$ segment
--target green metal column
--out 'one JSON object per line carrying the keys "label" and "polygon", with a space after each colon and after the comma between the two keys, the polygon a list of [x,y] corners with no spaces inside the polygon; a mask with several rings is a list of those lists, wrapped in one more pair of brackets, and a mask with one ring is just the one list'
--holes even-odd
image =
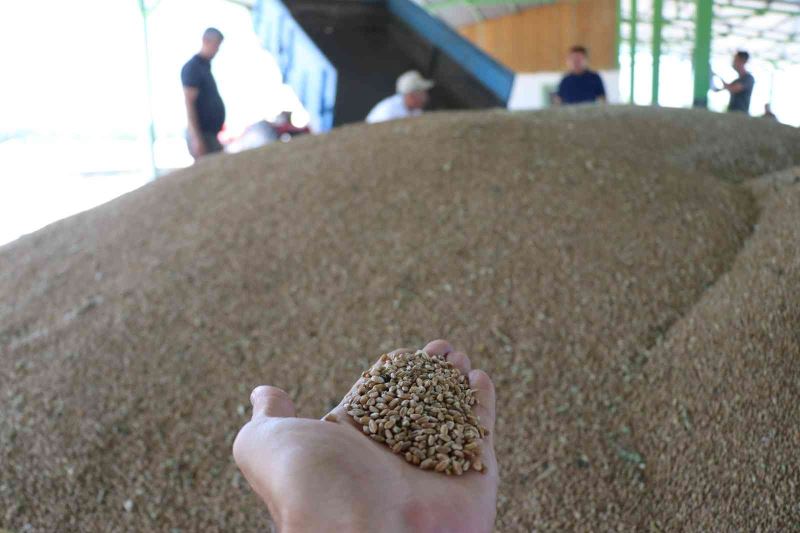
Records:
{"label": "green metal column", "polygon": [[622,0],[616,0],[616,28],[615,41],[614,56],[615,64],[618,71],[620,66],[620,50],[621,36],[622,14]]}
{"label": "green metal column", "polygon": [[653,10],[654,8],[652,28],[653,33],[652,40],[652,88],[651,105],[658,106],[660,74],[660,60],[662,44],[662,30],[664,18],[663,15],[663,0],[653,0]]}
{"label": "green metal column", "polygon": [[147,96],[147,103],[149,123],[148,129],[149,153],[153,179],[157,177],[157,171],[154,148],[155,140],[155,134],[151,75],[150,52],[148,37],[148,30],[147,23],[150,12],[144,2],[144,0],[139,0],[139,7],[142,15],[145,62],[145,77]]}
{"label": "green metal column", "polygon": [[638,0],[631,0],[630,31],[630,103],[634,105],[635,71],[635,59],[637,43],[637,30],[638,8]]}
{"label": "green metal column", "polygon": [[710,63],[713,14],[713,0],[696,0],[695,45],[693,55],[694,83],[694,107],[707,107],[709,90],[711,85],[711,72]]}

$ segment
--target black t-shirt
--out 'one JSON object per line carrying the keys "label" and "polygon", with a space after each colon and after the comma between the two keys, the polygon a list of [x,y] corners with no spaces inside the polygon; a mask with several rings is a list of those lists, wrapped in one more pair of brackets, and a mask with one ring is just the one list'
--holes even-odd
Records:
{"label": "black t-shirt", "polygon": [[604,97],[605,93],[604,86],[601,78],[595,71],[587,70],[580,74],[570,73],[565,75],[559,85],[558,94],[563,104],[575,104],[589,102],[595,102],[598,97]]}
{"label": "black t-shirt", "polygon": [[731,93],[729,102],[728,111],[735,111],[749,113],[750,101],[755,81],[753,76],[749,73],[746,73],[740,77],[733,83],[739,83],[743,86],[743,90],[738,93]]}
{"label": "black t-shirt", "polygon": [[225,107],[217,88],[217,86],[211,71],[210,61],[204,58],[198,54],[192,57],[183,67],[181,73],[181,79],[184,87],[198,88],[198,95],[196,101],[196,108],[201,131],[215,133],[221,130],[225,120]]}

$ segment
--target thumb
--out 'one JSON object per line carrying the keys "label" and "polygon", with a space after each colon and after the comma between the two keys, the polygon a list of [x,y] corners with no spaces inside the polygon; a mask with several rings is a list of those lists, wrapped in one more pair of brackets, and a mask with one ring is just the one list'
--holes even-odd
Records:
{"label": "thumb", "polygon": [[253,409],[252,420],[268,417],[295,417],[295,407],[289,395],[282,389],[275,387],[262,385],[255,388],[252,392],[250,398]]}

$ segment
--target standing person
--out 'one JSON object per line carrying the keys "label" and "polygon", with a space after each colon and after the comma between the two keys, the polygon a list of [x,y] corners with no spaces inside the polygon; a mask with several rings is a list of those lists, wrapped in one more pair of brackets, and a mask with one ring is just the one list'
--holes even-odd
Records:
{"label": "standing person", "polygon": [[207,28],[203,34],[201,50],[184,65],[181,72],[181,79],[184,91],[188,120],[187,141],[190,152],[195,161],[204,155],[224,150],[218,138],[225,120],[225,108],[211,70],[211,61],[217,53],[223,40],[223,34],[216,28]]}
{"label": "standing person", "polygon": [[577,45],[570,48],[567,58],[567,64],[569,71],[561,80],[553,102],[557,105],[565,105],[585,103],[606,102],[606,94],[603,82],[600,75],[588,68],[588,52],[585,47]]}
{"label": "standing person", "polygon": [[418,71],[414,70],[403,73],[396,81],[396,94],[382,100],[374,106],[366,118],[366,123],[374,123],[420,115],[429,99],[428,91],[435,85],[433,81],[423,78]]}
{"label": "standing person", "polygon": [[719,91],[726,90],[730,92],[730,99],[728,109],[729,112],[738,112],[749,113],[750,101],[755,81],[753,76],[746,70],[746,64],[749,59],[749,53],[745,51],[738,51],[735,55],[733,61],[733,67],[736,71],[739,77],[731,83],[727,83],[723,81],[723,87],[714,90]]}

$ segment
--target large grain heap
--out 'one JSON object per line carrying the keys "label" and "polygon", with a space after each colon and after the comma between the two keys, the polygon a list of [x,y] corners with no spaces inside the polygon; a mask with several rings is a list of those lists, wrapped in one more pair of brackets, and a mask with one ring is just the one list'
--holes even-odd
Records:
{"label": "large grain heap", "polygon": [[800,523],[800,328],[800,189],[791,170],[754,192],[750,178],[800,164],[800,131],[765,121],[703,112],[602,107],[519,114],[500,112],[441,114],[369,127],[358,126],[234,156],[213,157],[96,209],[62,221],[0,249],[0,528],[40,531],[235,531],[261,528],[268,518],[231,461],[230,445],[247,414],[251,387],[265,382],[288,389],[303,416],[320,416],[342,398],[373,354],[445,336],[494,378],[499,396],[495,439],[501,477],[497,531],[564,530],[786,530]]}

